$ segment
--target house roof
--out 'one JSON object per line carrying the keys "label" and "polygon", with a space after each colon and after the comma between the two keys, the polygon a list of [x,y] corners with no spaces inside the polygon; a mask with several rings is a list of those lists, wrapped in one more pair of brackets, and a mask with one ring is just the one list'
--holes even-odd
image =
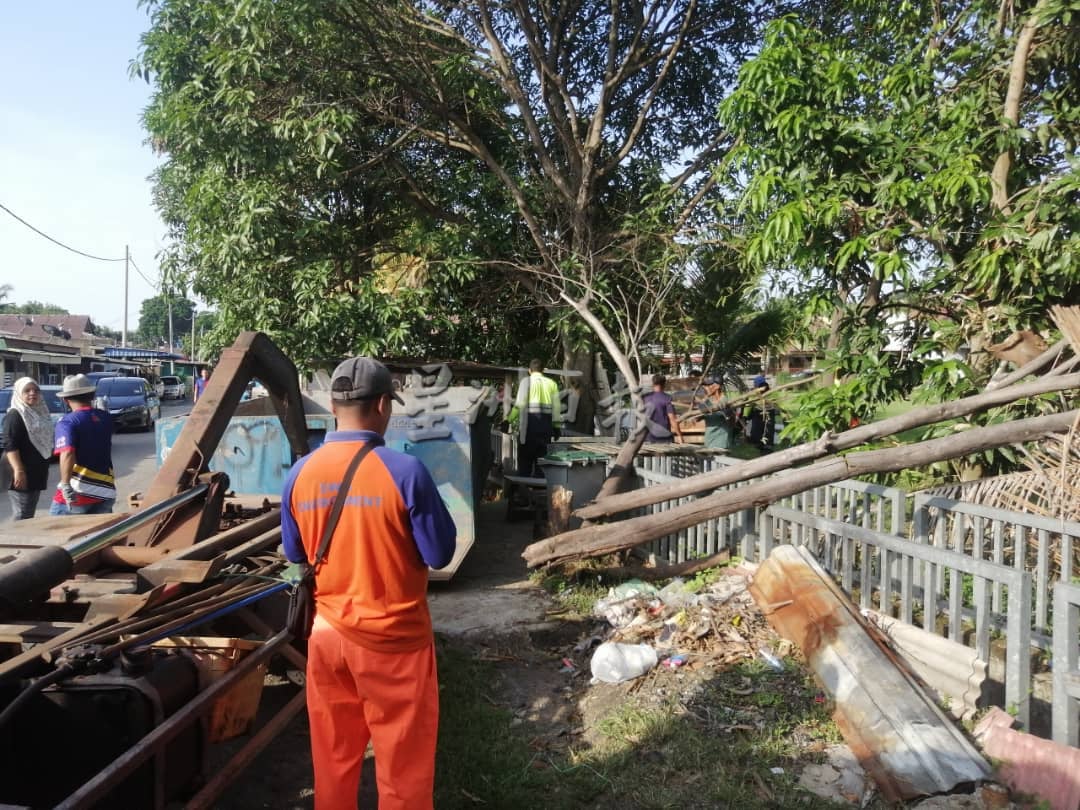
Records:
{"label": "house roof", "polygon": [[46,339],[50,337],[66,340],[82,340],[95,337],[93,324],[89,315],[25,314],[6,314],[0,314],[0,332],[28,339]]}

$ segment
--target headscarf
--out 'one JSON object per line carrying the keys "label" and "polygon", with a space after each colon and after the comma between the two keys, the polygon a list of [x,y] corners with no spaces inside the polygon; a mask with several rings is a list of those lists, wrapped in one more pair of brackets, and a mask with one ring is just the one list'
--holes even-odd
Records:
{"label": "headscarf", "polygon": [[54,447],[54,427],[47,407],[44,400],[44,393],[40,394],[38,402],[33,406],[28,405],[23,398],[24,389],[29,385],[34,385],[40,387],[35,380],[30,377],[21,377],[14,384],[14,395],[12,399],[12,408],[18,412],[22,418],[31,442],[43,458],[47,459],[51,457]]}

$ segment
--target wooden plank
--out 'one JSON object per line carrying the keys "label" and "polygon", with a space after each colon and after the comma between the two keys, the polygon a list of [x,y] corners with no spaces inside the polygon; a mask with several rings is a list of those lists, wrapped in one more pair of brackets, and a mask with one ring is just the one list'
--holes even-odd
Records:
{"label": "wooden plank", "polygon": [[62,545],[72,540],[102,529],[130,516],[128,513],[116,513],[105,515],[83,515],[43,516],[0,526],[0,546],[9,545],[18,546],[36,546]]}
{"label": "wooden plank", "polygon": [[83,627],[83,623],[41,621],[37,622],[9,623],[0,624],[0,643],[37,643],[54,638],[68,631],[77,626]]}

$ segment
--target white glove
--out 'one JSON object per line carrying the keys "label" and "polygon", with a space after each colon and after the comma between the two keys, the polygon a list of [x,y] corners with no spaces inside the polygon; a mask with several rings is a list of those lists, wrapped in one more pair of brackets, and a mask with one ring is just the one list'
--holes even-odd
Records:
{"label": "white glove", "polygon": [[62,496],[69,507],[73,505],[77,497],[77,493],[69,483],[61,483],[59,486]]}

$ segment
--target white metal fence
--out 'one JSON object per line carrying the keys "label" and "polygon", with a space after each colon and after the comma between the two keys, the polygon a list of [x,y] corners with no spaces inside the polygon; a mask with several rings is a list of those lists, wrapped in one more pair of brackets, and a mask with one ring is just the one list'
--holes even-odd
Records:
{"label": "white metal fence", "polygon": [[[974,648],[979,658],[989,662],[993,637],[1002,636],[1005,646],[1005,705],[1028,723],[1032,688],[1032,646],[1053,652],[1053,734],[1076,745],[1080,718],[1080,584],[1080,558],[1080,525],[938,497],[911,496],[899,489],[845,480],[781,499],[767,509],[748,509],[675,532],[649,545],[648,550],[673,563],[710,555],[726,548],[752,561],[763,559],[776,543],[806,544],[842,587],[865,608],[873,608]],[[670,457],[638,458],[637,471],[641,485],[647,488],[732,463],[728,458]],[[692,496],[644,507],[637,514],[659,513],[696,498]],[[747,485],[748,481],[717,488],[726,490]]]}
{"label": "white metal fence", "polygon": [[1053,739],[1059,743],[1080,748],[1080,652],[1077,641],[1080,637],[1080,585],[1059,582],[1054,588],[1053,645]]}

